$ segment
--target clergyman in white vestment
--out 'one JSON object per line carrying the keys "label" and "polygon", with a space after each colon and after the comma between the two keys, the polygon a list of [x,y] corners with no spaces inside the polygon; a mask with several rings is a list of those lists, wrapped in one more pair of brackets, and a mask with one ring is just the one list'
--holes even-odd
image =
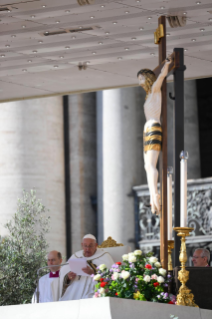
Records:
{"label": "clergyman in white vestment", "polygon": [[95,268],[104,263],[109,269],[114,262],[110,254],[106,252],[101,248],[97,248],[98,244],[97,245],[96,238],[92,235],[89,234],[84,236],[82,242],[82,246],[83,250],[81,250],[72,255],[70,259],[83,258],[85,259],[88,265],[87,267],[81,270],[90,276],[80,276],[72,272],[69,265],[64,266],[61,268],[60,281],[60,289],[61,297],[58,301],[75,300],[84,299],[93,297],[96,283],[90,275],[97,273]]}
{"label": "clergyman in white vestment", "polygon": [[[60,292],[59,287],[60,279],[59,277],[60,267],[53,265],[58,265],[62,263],[62,257],[60,252],[56,251],[51,251],[50,253],[49,251],[47,263],[49,267],[50,271],[51,272],[43,276],[39,279],[39,303],[58,301],[60,296]],[[36,293],[37,291],[36,290],[32,298],[32,303],[37,303],[37,297]]]}

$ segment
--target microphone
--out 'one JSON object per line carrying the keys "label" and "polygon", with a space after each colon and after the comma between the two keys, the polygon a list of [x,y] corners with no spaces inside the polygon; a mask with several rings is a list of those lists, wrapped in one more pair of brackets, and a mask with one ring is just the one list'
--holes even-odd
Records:
{"label": "microphone", "polygon": [[37,303],[39,303],[39,294],[40,296],[39,287],[39,278],[40,280],[39,274],[40,270],[48,268],[57,267],[64,266],[62,265],[67,265],[70,263],[62,263],[64,264],[54,265],[46,266],[42,267],[37,270],[37,280],[36,295]]}

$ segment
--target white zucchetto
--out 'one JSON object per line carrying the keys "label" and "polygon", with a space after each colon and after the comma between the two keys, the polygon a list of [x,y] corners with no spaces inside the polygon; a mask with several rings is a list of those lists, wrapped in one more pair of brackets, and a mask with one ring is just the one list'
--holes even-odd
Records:
{"label": "white zucchetto", "polygon": [[96,237],[91,234],[88,234],[84,236],[83,239],[90,238],[88,239],[92,239],[96,241]]}

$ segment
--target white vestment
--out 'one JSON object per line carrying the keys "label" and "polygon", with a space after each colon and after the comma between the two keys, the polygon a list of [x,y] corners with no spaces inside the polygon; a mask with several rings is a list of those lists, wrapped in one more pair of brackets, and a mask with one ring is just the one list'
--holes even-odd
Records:
{"label": "white vestment", "polygon": [[[50,278],[50,277],[49,273],[40,278],[39,281],[39,303],[50,302],[58,301],[59,299],[59,288],[60,278],[58,277],[54,278]],[[37,290],[36,290],[32,298],[32,303],[37,303],[37,296],[36,294]]]}
{"label": "white vestment", "polygon": [[[91,276],[75,276],[77,277],[74,280],[73,279],[63,295],[58,301],[75,300],[84,299],[93,297],[96,283]],[[71,256],[71,259],[78,258],[83,258],[87,260],[87,261],[91,261],[94,265],[98,266],[102,264],[105,264],[109,270],[111,266],[114,262],[112,258],[109,253],[105,252],[102,248],[97,248],[95,254],[90,257],[84,257],[83,252],[83,250],[77,252]],[[61,268],[60,277],[60,295],[62,295],[63,285],[64,278],[67,273],[71,271],[70,266],[66,265]]]}

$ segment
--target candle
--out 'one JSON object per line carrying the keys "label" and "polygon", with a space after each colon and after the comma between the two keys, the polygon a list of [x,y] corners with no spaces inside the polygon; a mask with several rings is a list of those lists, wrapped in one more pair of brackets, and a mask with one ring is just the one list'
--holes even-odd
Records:
{"label": "candle", "polygon": [[188,154],[186,151],[182,151],[180,155],[181,160],[180,167],[180,172],[181,188],[180,193],[181,191],[180,198],[180,226],[183,227],[187,227],[187,164]]}
{"label": "candle", "polygon": [[168,240],[172,240],[172,179],[173,169],[172,167],[168,167],[167,174],[167,202],[168,220]]}

